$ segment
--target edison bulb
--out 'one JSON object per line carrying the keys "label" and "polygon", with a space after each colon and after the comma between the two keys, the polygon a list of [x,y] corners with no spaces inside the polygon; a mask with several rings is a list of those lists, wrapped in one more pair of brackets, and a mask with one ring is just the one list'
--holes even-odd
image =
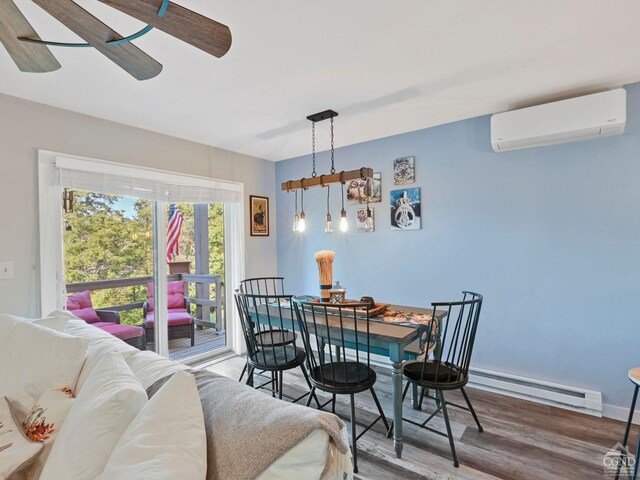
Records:
{"label": "edison bulb", "polygon": [[331,216],[330,214],[327,214],[326,224],[325,229],[325,233],[331,233],[333,232]]}
{"label": "edison bulb", "polygon": [[346,232],[348,229],[348,222],[346,216],[347,215],[342,215],[340,220],[339,227],[342,232]]}

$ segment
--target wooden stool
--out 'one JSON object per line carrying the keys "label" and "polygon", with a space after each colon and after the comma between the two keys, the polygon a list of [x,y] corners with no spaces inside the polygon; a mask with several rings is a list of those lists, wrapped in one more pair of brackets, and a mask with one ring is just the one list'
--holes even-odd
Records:
{"label": "wooden stool", "polygon": [[[628,379],[635,385],[634,393],[632,399],[629,415],[622,444],[626,450],[628,446],[628,439],[631,427],[640,385],[640,367],[639,367],[628,370]],[[634,474],[632,478],[635,480],[638,472],[638,457],[640,454],[640,436],[639,438],[635,456],[636,460],[634,467]],[[618,467],[618,471],[616,476],[616,480],[618,479],[620,471],[620,467]]]}

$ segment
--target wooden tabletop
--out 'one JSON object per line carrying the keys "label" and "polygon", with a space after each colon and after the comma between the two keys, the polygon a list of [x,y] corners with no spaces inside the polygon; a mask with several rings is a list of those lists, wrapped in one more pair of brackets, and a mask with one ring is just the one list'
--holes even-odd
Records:
{"label": "wooden tabletop", "polygon": [[[372,338],[389,342],[406,344],[417,338],[418,334],[418,327],[389,323],[374,318],[369,321],[369,334]],[[407,313],[432,314],[433,308],[426,308],[395,305],[389,305],[391,309]],[[328,316],[328,326],[331,333],[340,329],[340,318],[333,316]],[[354,319],[343,317],[342,321],[345,331],[350,331],[355,332],[354,323]],[[358,320],[358,324],[357,329],[359,334],[367,331],[366,320]],[[281,310],[283,319],[287,319],[292,320],[290,308],[284,308]],[[435,317],[440,320],[446,315],[446,311],[438,310]],[[316,317],[318,326],[325,324],[327,320]],[[259,308],[266,312],[266,305]]]}

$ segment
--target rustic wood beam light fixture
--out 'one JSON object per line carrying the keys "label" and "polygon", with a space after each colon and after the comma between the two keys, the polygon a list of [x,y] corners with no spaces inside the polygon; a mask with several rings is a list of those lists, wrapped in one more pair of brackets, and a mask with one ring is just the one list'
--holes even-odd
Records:
{"label": "rustic wood beam light fixture", "polygon": [[[334,163],[333,132],[333,118],[338,116],[338,113],[332,110],[328,110],[311,115],[306,118],[312,122],[312,132],[313,152],[312,156],[313,164],[312,174],[310,178],[304,178],[296,180],[290,180],[282,183],[280,188],[284,191],[291,191],[304,188],[305,189],[318,186],[327,186],[331,184],[342,183],[352,180],[359,179],[369,179],[373,177],[373,169],[366,167],[355,170],[338,172],[336,174]],[[315,123],[327,119],[331,119],[332,126],[331,143],[331,158],[332,162],[330,174],[317,175],[315,168]]]}
{"label": "rustic wood beam light fixture", "polygon": [[[341,184],[342,200],[342,205],[340,225],[340,229],[343,233],[347,230],[348,226],[344,204],[344,184],[348,181],[359,179],[366,180],[368,185],[373,176],[373,168],[363,167],[356,170],[336,172],[335,166],[334,149],[334,117],[338,116],[338,113],[332,110],[327,110],[307,117],[312,123],[312,172],[310,178],[303,178],[296,180],[289,180],[281,184],[281,190],[289,192],[295,192],[296,196],[296,210],[294,218],[293,230],[300,232],[304,231],[305,219],[304,209],[303,205],[300,217],[298,217],[297,210],[297,191],[301,190],[301,198],[304,199],[304,191],[312,187],[320,186],[327,189],[327,211],[325,232],[330,233],[333,231],[329,206],[329,190],[331,184]],[[317,175],[316,168],[315,135],[315,123],[329,118],[331,122],[331,166],[329,174]]]}

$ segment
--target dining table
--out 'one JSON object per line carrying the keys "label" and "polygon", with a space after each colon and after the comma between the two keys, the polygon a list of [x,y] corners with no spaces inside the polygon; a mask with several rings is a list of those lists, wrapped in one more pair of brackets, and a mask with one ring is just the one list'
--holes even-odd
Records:
{"label": "dining table", "polygon": [[[427,325],[432,328],[436,336],[434,350],[437,354],[439,346],[440,323],[448,312],[440,310],[434,312],[432,308],[426,308],[410,306],[389,304],[384,312],[369,318],[369,343],[371,353],[388,357],[392,367],[391,378],[393,409],[393,439],[396,457],[401,459],[403,447],[403,400],[403,361],[415,359],[420,353],[420,339],[427,337],[423,334]],[[355,328],[345,324],[343,349],[347,350],[351,348],[362,348],[362,342],[357,342],[355,336]],[[291,309],[281,309],[281,328],[299,331]],[[412,384],[412,409],[420,409],[419,397],[416,385]],[[269,318],[258,311],[258,322],[264,324],[270,321],[272,326],[276,328],[273,317]],[[307,300],[313,297],[305,296]]]}

